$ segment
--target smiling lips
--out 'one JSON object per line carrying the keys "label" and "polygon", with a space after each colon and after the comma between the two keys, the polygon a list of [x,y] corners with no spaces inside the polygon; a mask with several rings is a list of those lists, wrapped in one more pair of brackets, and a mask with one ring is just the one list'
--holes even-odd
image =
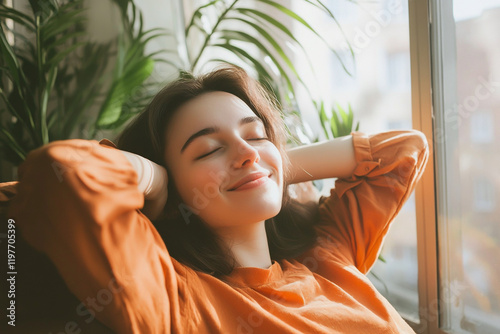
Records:
{"label": "smiling lips", "polygon": [[249,189],[257,187],[263,184],[268,181],[270,174],[268,174],[261,172],[257,172],[248,175],[244,177],[235,184],[231,186],[228,190],[229,191],[236,191]]}

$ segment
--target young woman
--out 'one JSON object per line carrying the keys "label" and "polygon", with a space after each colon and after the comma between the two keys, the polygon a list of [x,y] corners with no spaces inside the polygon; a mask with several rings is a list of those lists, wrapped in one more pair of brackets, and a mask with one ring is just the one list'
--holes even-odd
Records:
{"label": "young woman", "polygon": [[[285,151],[283,126],[277,106],[257,83],[239,68],[229,67],[198,77],[185,77],[169,85],[158,94],[146,109],[119,137],[116,146],[108,140],[97,141],[77,139],[53,142],[32,152],[19,169],[19,188],[9,212],[28,242],[49,256],[71,290],[84,304],[76,312],[90,322],[95,317],[118,333],[414,333],[388,302],[381,296],[365,276],[376,260],[391,222],[411,193],[426,164],[428,149],[425,137],[417,131],[393,131],[369,136],[361,133]],[[288,184],[330,177],[339,178],[330,196],[316,203],[302,204],[290,199],[287,189]]]}

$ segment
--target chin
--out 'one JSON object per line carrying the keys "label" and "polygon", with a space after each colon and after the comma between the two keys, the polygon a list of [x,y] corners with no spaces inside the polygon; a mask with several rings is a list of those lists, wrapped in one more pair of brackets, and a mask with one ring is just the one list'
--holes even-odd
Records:
{"label": "chin", "polygon": [[[275,217],[281,210],[282,206],[282,193],[277,189],[267,191],[258,193],[254,193],[248,196],[247,195],[240,197],[236,200],[224,201],[224,204],[219,203],[219,205],[209,205],[206,212],[201,215],[209,221],[215,221],[219,222],[224,221],[233,224],[236,222],[240,223],[244,222],[249,223],[255,223]],[[213,210],[217,207],[220,210]]]}
{"label": "chin", "polygon": [[[248,210],[249,216],[254,216],[256,221],[266,220],[275,217],[281,210],[281,201],[279,202],[263,202],[259,204],[254,206]],[[256,214],[257,212],[258,210],[258,215]]]}

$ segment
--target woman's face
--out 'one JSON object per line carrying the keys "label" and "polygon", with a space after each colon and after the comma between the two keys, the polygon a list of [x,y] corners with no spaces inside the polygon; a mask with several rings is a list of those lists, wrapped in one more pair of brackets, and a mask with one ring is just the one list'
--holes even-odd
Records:
{"label": "woman's face", "polygon": [[[215,229],[241,226],[246,224],[257,223],[275,216],[281,210],[283,183],[283,171],[281,154],[274,144],[268,140],[265,128],[262,122],[242,100],[231,94],[224,92],[210,92],[201,95],[181,106],[174,115],[166,130],[166,147],[165,158],[169,173],[169,181],[174,183],[183,201],[211,227]],[[189,215],[181,208],[184,218]]]}

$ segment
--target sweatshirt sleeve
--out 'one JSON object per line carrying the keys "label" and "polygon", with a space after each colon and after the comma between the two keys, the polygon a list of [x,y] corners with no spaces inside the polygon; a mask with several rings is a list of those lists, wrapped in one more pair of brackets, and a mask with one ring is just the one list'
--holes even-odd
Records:
{"label": "sweatshirt sleeve", "polygon": [[410,195],[424,170],[429,153],[426,138],[421,132],[414,130],[409,131],[393,131],[371,135],[367,135],[357,132],[352,133],[357,166],[350,177],[336,180],[335,187],[328,198],[321,198],[320,203],[320,216],[321,221],[318,227],[319,232],[336,241],[338,249],[342,249],[349,253],[343,255],[362,272],[367,273],[375,262],[382,246],[383,241],[394,218]]}
{"label": "sweatshirt sleeve", "polygon": [[185,267],[170,257],[163,241],[150,221],[139,211],[144,205],[144,196],[138,189],[138,176],[126,157],[116,148],[100,145],[96,140],[69,139],[50,143],[31,152],[18,169],[19,184],[18,191],[9,208],[9,217],[14,219],[26,241],[36,249],[46,254],[54,264],[69,288],[82,303],[76,307],[75,313],[89,323],[95,318],[118,333],[168,333],[173,321],[178,321],[170,314],[178,314],[178,285],[184,274]]}

